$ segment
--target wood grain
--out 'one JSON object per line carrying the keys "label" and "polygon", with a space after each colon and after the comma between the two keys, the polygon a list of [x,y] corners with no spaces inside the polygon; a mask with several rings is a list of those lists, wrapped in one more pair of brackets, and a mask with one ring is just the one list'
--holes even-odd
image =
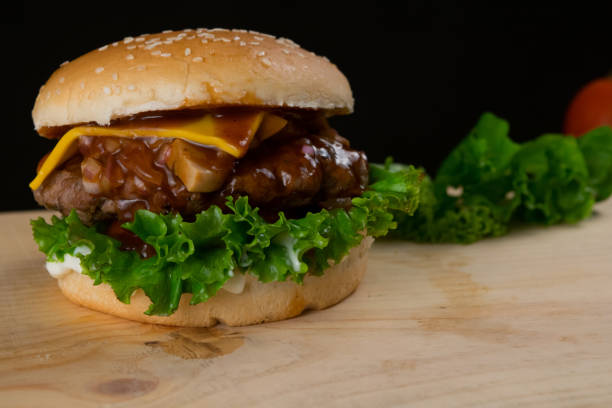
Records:
{"label": "wood grain", "polygon": [[374,406],[449,407],[553,407],[612,406],[612,200],[599,206],[594,217],[577,225],[518,229],[508,236],[467,246],[377,242],[371,251],[370,266],[363,283],[353,295],[335,307],[282,322],[242,328],[180,329],[129,322],[78,307],[65,300],[43,267],[44,258],[32,241],[27,220],[44,212],[0,214],[0,332],[0,407],[56,406],[103,407],[295,406],[370,407]]}

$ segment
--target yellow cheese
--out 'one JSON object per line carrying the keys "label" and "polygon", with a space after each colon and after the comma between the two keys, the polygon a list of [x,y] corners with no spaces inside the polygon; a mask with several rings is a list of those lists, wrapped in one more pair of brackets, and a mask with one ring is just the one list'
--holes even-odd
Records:
{"label": "yellow cheese", "polygon": [[[152,120],[134,121],[121,125],[104,127],[86,126],[75,127],[63,135],[40,168],[35,178],[29,185],[32,190],[36,190],[42,183],[56,168],[75,154],[78,149],[78,138],[82,136],[142,137],[178,138],[203,145],[214,146],[237,158],[244,156],[264,117],[269,116],[271,120],[276,120],[274,115],[260,112],[242,113],[237,116],[208,114],[196,119],[170,120]],[[237,132],[244,134],[231,134]]]}

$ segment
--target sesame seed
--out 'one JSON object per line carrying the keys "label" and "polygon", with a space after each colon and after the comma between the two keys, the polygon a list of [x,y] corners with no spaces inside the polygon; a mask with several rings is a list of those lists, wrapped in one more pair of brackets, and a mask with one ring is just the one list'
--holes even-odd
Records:
{"label": "sesame seed", "polygon": [[178,39],[181,39],[185,37],[186,36],[188,35],[184,32],[183,33],[179,33],[177,36]]}
{"label": "sesame seed", "polygon": [[119,79],[118,78],[118,77],[117,73],[113,73],[112,75],[112,79],[115,80]]}
{"label": "sesame seed", "polygon": [[167,45],[172,44],[173,40],[167,40],[163,41],[163,43]]}
{"label": "sesame seed", "polygon": [[246,42],[242,41],[240,41],[239,45],[242,46],[246,46]]}
{"label": "sesame seed", "polygon": [[232,31],[243,33],[247,33],[247,30],[243,29],[235,29]]}
{"label": "sesame seed", "polygon": [[221,28],[214,28],[207,31],[212,32],[220,32],[218,31],[225,32],[229,30],[222,28]]}
{"label": "sesame seed", "polygon": [[135,57],[131,54],[129,54],[126,56],[126,60],[133,60],[134,58]]}
{"label": "sesame seed", "polygon": [[211,39],[216,37],[214,36],[216,35],[207,32],[203,32],[196,35],[199,37],[202,37]]}
{"label": "sesame seed", "polygon": [[147,67],[143,65],[139,65],[136,67],[138,71],[144,71],[146,68]]}
{"label": "sesame seed", "polygon": [[186,39],[191,40],[195,39],[196,37],[195,35],[191,35],[191,36],[186,37]]}
{"label": "sesame seed", "polygon": [[131,91],[135,90],[135,86],[131,84],[127,86],[127,88],[130,92]]}
{"label": "sesame seed", "polygon": [[132,43],[131,42],[135,40],[133,39],[135,38],[131,37],[127,36],[129,37],[124,38],[124,41],[123,39],[124,44]]}
{"label": "sesame seed", "polygon": [[163,57],[169,57],[173,54],[169,53],[161,53],[160,56]]}
{"label": "sesame seed", "polygon": [[95,73],[98,74],[99,74],[104,71],[104,67],[98,67],[95,69]]}
{"label": "sesame seed", "polygon": [[136,48],[136,45],[132,45],[125,47],[129,50],[132,50]]}
{"label": "sesame seed", "polygon": [[253,38],[259,41],[263,41],[264,39],[263,37],[259,36],[253,36]]}
{"label": "sesame seed", "polygon": [[252,41],[248,44],[255,45],[260,45],[260,42],[254,41]]}
{"label": "sesame seed", "polygon": [[156,47],[157,46],[161,45],[162,43],[161,41],[157,41],[157,42],[152,43],[144,47],[145,49],[149,50]]}
{"label": "sesame seed", "polygon": [[60,77],[59,79],[59,83],[64,83],[65,79],[64,77]]}
{"label": "sesame seed", "polygon": [[203,60],[203,58],[201,57],[195,57],[191,60],[194,62],[202,62]]}
{"label": "sesame seed", "polygon": [[108,45],[105,45],[103,46],[99,48],[98,47],[98,51],[103,51],[107,49],[108,47]]}
{"label": "sesame seed", "polygon": [[190,48],[186,48],[184,52],[185,56],[189,56],[191,54],[191,50]]}
{"label": "sesame seed", "polygon": [[113,42],[115,43],[112,43],[113,48],[114,47],[118,46],[118,42]]}
{"label": "sesame seed", "polygon": [[300,46],[291,40],[286,38],[281,38],[283,37],[276,39],[276,43],[277,42],[280,44],[286,45],[291,47],[296,48]]}
{"label": "sesame seed", "polygon": [[139,37],[135,39],[136,42],[140,42],[145,41],[145,37]]}
{"label": "sesame seed", "polygon": [[60,67],[62,67],[69,63],[69,61],[67,60],[63,62],[60,64]]}
{"label": "sesame seed", "polygon": [[187,28],[182,31],[186,32],[190,32],[194,30],[190,28],[189,28]]}
{"label": "sesame seed", "polygon": [[269,66],[271,65],[271,61],[266,57],[265,57],[261,59],[261,61],[264,65]]}
{"label": "sesame seed", "polygon": [[160,42],[160,38],[152,38],[150,39],[146,41],[145,40],[145,44],[149,44],[158,42],[159,40]]}
{"label": "sesame seed", "polygon": [[266,55],[265,51],[261,51],[257,53],[257,56],[264,56]]}
{"label": "sesame seed", "polygon": [[108,86],[104,86],[106,87],[103,87],[103,91],[106,95],[110,95],[111,94],[111,90]]}
{"label": "sesame seed", "polygon": [[161,50],[155,50],[151,52],[151,55],[156,56],[161,54]]}
{"label": "sesame seed", "polygon": [[163,30],[162,33],[170,33],[173,31],[168,29],[167,30]]}
{"label": "sesame seed", "polygon": [[234,39],[235,41],[239,41],[240,40],[240,36],[235,36]]}
{"label": "sesame seed", "polygon": [[288,55],[289,53],[290,55],[290,51],[287,49],[283,48],[282,51],[284,53]]}

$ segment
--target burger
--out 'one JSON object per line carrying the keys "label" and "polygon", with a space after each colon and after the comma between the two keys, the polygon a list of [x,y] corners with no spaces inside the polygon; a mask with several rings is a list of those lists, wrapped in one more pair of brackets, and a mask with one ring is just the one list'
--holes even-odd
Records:
{"label": "burger", "polygon": [[354,291],[365,274],[368,250],[374,239],[394,228],[397,214],[412,214],[417,207],[420,173],[411,167],[375,166],[327,123],[330,116],[352,113],[354,101],[348,81],[335,65],[288,40],[246,30],[189,29],[130,37],[100,47],[72,61],[63,63],[40,89],[32,113],[36,132],[57,142],[51,152],[42,158],[30,187],[38,204],[62,214],[48,221],[41,218],[32,221],[34,239],[47,257],[46,267],[67,299],[88,308],[137,321],[179,326],[244,325],[290,318],[307,309],[323,309],[339,302]]}

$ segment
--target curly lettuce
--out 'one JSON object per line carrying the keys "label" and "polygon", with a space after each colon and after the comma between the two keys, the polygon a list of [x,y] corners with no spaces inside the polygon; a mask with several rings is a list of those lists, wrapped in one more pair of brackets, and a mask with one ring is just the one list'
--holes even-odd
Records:
{"label": "curly lettuce", "polygon": [[[179,214],[157,214],[144,210],[137,211],[132,222],[122,225],[156,250],[155,255],[144,260],[136,251],[121,251],[119,242],[104,234],[101,225],[90,227],[84,225],[74,211],[65,218],[53,217],[48,224],[42,217],[31,221],[35,241],[50,261],[63,261],[67,254],[80,258],[83,273],[94,279],[94,285],[105,283],[111,286],[120,302],[129,303],[134,290],[142,289],[152,302],[145,314],[165,316],[172,314],[177,309],[182,293],[192,293],[191,304],[204,302],[214,295],[235,274],[247,272],[263,282],[292,280],[301,283],[308,272],[320,276],[330,265],[329,261],[338,262],[354,247],[360,244],[366,234],[375,237],[383,236],[397,226],[395,214],[411,215],[417,209],[422,172],[409,166],[393,169],[373,166],[370,187],[359,197],[354,198],[350,209],[321,210],[298,219],[288,219],[281,211],[275,223],[266,222],[249,203],[247,197],[226,201],[230,212],[224,213],[215,205],[197,215],[194,222],[185,222]],[[85,246],[92,252],[85,254],[76,250]]]}
{"label": "curly lettuce", "polygon": [[603,200],[612,194],[612,129],[605,127],[593,130],[577,140],[563,135],[548,134],[523,144],[514,143],[509,136],[509,126],[506,121],[490,113],[485,113],[470,133],[446,158],[434,179],[426,178],[420,189],[420,205],[414,217],[397,216],[400,226],[391,234],[397,237],[424,242],[441,242],[470,243],[488,237],[500,236],[507,233],[509,226],[513,221],[533,222],[542,224],[575,223],[589,216],[595,201]]}

